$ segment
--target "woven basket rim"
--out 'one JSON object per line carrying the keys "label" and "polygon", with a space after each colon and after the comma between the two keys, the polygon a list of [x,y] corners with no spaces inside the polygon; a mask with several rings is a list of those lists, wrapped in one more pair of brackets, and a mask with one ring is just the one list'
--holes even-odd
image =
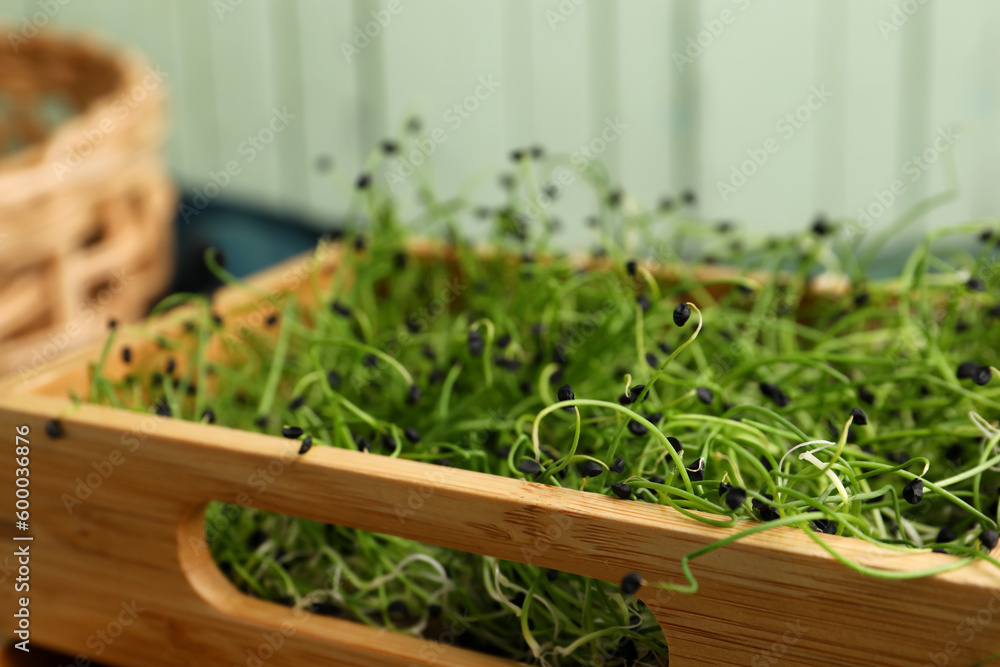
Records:
{"label": "woven basket rim", "polygon": [[[108,172],[119,160],[108,160],[107,153],[116,152],[128,160],[129,155],[106,142],[96,146],[66,178],[60,178],[53,167],[54,153],[61,147],[70,147],[82,140],[84,131],[99,127],[102,121],[109,118],[109,110],[121,97],[140,85],[152,67],[143,56],[134,50],[108,46],[89,34],[69,33],[47,28],[31,39],[34,49],[41,45],[55,53],[70,53],[77,55],[82,51],[109,66],[119,79],[113,89],[88,101],[86,106],[58,125],[42,140],[0,157],[0,191],[6,192],[14,201],[0,198],[0,207],[20,203],[63,185],[69,180],[86,177],[90,171]],[[124,120],[124,125],[143,123],[143,115],[165,115],[163,108],[164,93],[161,89],[164,82],[147,89],[146,97],[133,105]],[[131,145],[129,153],[157,151],[162,143],[164,133],[160,130],[147,144]],[[0,51],[13,52],[13,45],[2,41]]]}

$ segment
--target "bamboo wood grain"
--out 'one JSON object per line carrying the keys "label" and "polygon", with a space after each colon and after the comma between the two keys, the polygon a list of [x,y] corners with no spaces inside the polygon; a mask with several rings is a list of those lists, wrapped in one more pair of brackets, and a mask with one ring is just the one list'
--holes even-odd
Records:
{"label": "bamboo wood grain", "polygon": [[[89,652],[88,639],[133,600],[143,611],[97,658],[112,665],[241,665],[272,636],[282,640],[267,665],[508,665],[507,661],[340,620],[306,614],[243,596],[221,575],[205,546],[204,507],[212,499],[382,533],[616,582],[627,572],[640,571],[649,582],[682,581],[679,562],[684,555],[737,529],[708,528],[665,507],[365,453],[320,447],[299,458],[294,444],[280,438],[87,405],[71,411],[65,390],[83,382],[94,348],[55,363],[27,383],[11,377],[0,386],[0,433],[13,440],[14,425],[29,424],[32,432],[32,569],[33,641],[70,653]],[[693,562],[701,588],[696,595],[671,594],[648,585],[639,592],[662,626],[674,665],[866,665],[892,667],[932,664],[930,655],[946,655],[950,666],[969,665],[1000,649],[1000,574],[983,563],[931,578],[898,582],[869,578],[845,568],[798,530],[778,528],[739,541]],[[935,554],[901,555],[852,539],[822,536],[848,557],[890,571],[917,569],[951,561],[949,556]],[[62,498],[116,450],[124,459],[83,504],[68,512]],[[275,295],[286,289],[304,290],[300,258],[270,271],[256,283]],[[218,297],[223,313],[246,312],[259,298],[229,289]],[[44,434],[44,422],[59,415],[66,435],[53,441]],[[177,326],[183,310],[157,324],[163,332]],[[4,611],[12,608],[12,587],[0,586]],[[11,531],[12,503],[0,505],[0,516]],[[254,475],[270,468],[271,481],[261,490]],[[12,466],[3,465],[2,484],[12,489]],[[0,628],[10,635],[12,615],[3,613]],[[327,272],[338,257],[334,248],[324,260]]]}

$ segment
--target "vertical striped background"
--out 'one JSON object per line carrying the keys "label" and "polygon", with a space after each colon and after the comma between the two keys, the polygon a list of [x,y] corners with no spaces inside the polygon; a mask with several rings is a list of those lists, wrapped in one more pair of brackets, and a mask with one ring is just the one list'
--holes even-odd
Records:
{"label": "vertical striped background", "polygon": [[[598,136],[609,118],[628,126],[601,156],[613,179],[646,204],[690,186],[698,191],[704,216],[732,219],[760,231],[802,227],[819,211],[850,216],[898,177],[907,181],[907,194],[892,212],[949,187],[941,159],[912,183],[902,173],[908,156],[932,146],[936,130],[949,125],[960,136],[952,151],[961,190],[959,199],[930,215],[932,225],[995,214],[1000,203],[1000,4],[994,0],[703,0],[273,0],[0,0],[0,16],[16,31],[25,20],[48,20],[62,28],[95,30],[113,42],[139,48],[166,73],[172,96],[174,131],[168,148],[172,168],[181,185],[197,189],[230,160],[240,161],[242,172],[225,191],[226,198],[302,215],[318,226],[330,225],[349,203],[350,185],[374,142],[400,131],[408,115],[419,111],[429,128],[442,127],[448,138],[433,154],[434,181],[444,193],[455,193],[473,178],[484,181],[478,192],[485,201],[498,196],[492,178],[512,147],[540,143],[551,152],[572,152]],[[781,147],[747,183],[724,201],[716,185],[771,136]],[[239,152],[242,142],[266,126],[274,109],[285,109],[296,117],[251,163]],[[834,95],[786,140],[775,122],[805,102],[812,86],[823,86]],[[456,129],[447,110],[474,93],[481,77],[501,83]],[[675,59],[698,34],[725,16],[733,19],[696,58],[680,67]],[[348,59],[342,47],[390,5],[398,10],[371,41]],[[566,203],[568,238],[581,234],[586,201]],[[324,175],[313,167],[319,155],[332,155],[336,169]],[[895,11],[908,19],[898,30],[885,30]]]}

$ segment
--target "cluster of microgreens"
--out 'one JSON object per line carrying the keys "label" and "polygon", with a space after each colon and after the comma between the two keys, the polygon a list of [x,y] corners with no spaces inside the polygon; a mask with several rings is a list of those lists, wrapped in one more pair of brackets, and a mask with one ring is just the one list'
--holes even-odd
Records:
{"label": "cluster of microgreens", "polygon": [[[980,222],[926,236],[894,281],[869,284],[837,222],[820,219],[801,233],[752,247],[734,239],[733,225],[697,220],[692,192],[647,211],[610,183],[599,164],[585,168],[579,186],[595,194],[597,214],[590,225],[597,247],[584,262],[547,251],[558,224],[547,212],[561,192],[549,177],[567,159],[532,148],[514,153],[515,168],[500,178],[505,204],[479,208],[460,198],[441,202],[419,175],[420,207],[405,226],[424,236],[445,231],[445,261],[409,254],[399,207],[378,176],[412,141],[412,132],[402,143],[385,142],[356,184],[354,220],[366,220],[343,239],[342,259],[326,286],[312,279],[312,299],[283,298],[257,330],[233,337],[207,297],[177,294],[160,308],[193,302],[197,314],[175,340],[158,339],[163,352],[154,363],[115,346],[113,332],[93,372],[90,401],[299,439],[302,457],[315,447],[338,447],[554,485],[668,507],[710,527],[742,526],[741,533],[691,553],[682,563],[687,580],[678,590],[697,591],[697,557],[751,533],[779,526],[797,526],[849,567],[874,577],[925,576],[987,558],[997,544],[1000,382],[993,381],[1000,311],[975,270],[992,262],[994,236],[986,231],[979,254],[953,252],[947,263],[930,252],[942,235],[979,235]],[[212,550],[226,576],[248,594],[540,664],[664,664],[667,650],[654,618],[634,594],[644,582],[637,572],[619,585],[330,525],[216,504],[207,518]],[[846,559],[822,537],[845,534],[895,551],[940,550],[955,557],[930,570],[891,574]],[[849,290],[824,296],[810,292],[810,281],[822,268],[853,276]],[[458,232],[467,225],[487,225],[496,255],[478,255]],[[700,277],[695,269],[723,253],[740,268]],[[114,379],[103,371],[108,354],[120,354],[130,373]],[[208,253],[206,263],[224,281],[249,290],[225,272],[219,254]],[[680,273],[667,280],[661,265],[680,266]],[[220,351],[214,359],[206,352],[214,340]]]}

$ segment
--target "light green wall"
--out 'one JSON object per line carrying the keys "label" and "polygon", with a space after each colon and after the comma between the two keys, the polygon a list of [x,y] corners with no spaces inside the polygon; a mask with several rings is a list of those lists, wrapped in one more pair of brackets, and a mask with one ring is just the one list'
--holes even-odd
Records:
{"label": "light green wall", "polygon": [[[761,232],[803,226],[821,209],[832,215],[851,214],[901,177],[908,155],[931,146],[937,129],[951,124],[961,135],[953,151],[961,188],[960,198],[932,215],[934,225],[995,214],[1000,203],[997,185],[1000,135],[1000,2],[992,0],[673,0],[284,0],[0,0],[0,15],[15,24],[46,7],[58,7],[53,23],[62,27],[92,29],[121,44],[137,47],[169,73],[174,123],[168,154],[179,182],[197,188],[230,160],[241,161],[242,172],[224,192],[227,197],[303,214],[324,226],[347,206],[351,183],[373,142],[396,130],[412,110],[422,111],[428,125],[445,128],[449,139],[434,153],[435,182],[446,192],[455,192],[470,178],[506,166],[509,148],[538,141],[552,151],[570,151],[598,136],[606,119],[619,117],[628,130],[602,155],[614,178],[647,204],[687,186],[697,188],[707,217],[735,219]],[[780,145],[764,167],[725,202],[715,184],[770,137]],[[297,117],[253,162],[246,162],[239,144],[267,124],[273,109],[286,109]],[[785,139],[774,123],[806,101],[811,86],[824,86],[834,94],[793,137]],[[402,10],[348,63],[340,47],[376,13],[397,2]],[[703,52],[680,70],[672,55],[725,11],[733,19]],[[493,77],[501,87],[454,130],[445,111],[475,91],[479,77]],[[947,187],[941,161],[914,182],[882,222],[917,200]],[[562,215],[572,235],[580,235],[588,202],[584,193],[569,192]],[[885,25],[902,6],[918,9],[899,30],[885,33]],[[332,154],[338,167],[326,176],[312,168],[317,156]],[[497,200],[496,188],[488,180],[482,198]],[[568,16],[553,24],[561,7]]]}

